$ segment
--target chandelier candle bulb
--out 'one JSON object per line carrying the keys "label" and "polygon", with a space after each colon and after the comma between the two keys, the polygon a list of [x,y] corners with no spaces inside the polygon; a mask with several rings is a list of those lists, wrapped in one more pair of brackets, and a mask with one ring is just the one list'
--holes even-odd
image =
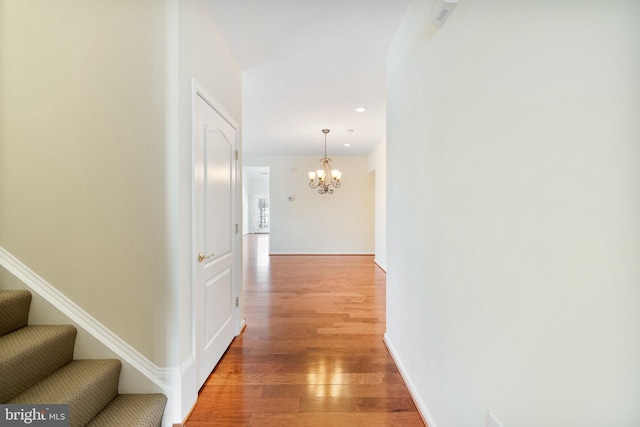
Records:
{"label": "chandelier candle bulb", "polygon": [[322,131],[325,136],[325,157],[319,160],[322,164],[322,169],[318,169],[315,173],[310,171],[308,174],[310,179],[309,186],[311,188],[318,188],[318,194],[332,194],[334,190],[330,186],[338,189],[341,185],[341,173],[339,170],[331,168],[331,159],[327,157],[326,143],[327,135],[330,131],[329,129],[323,129]]}

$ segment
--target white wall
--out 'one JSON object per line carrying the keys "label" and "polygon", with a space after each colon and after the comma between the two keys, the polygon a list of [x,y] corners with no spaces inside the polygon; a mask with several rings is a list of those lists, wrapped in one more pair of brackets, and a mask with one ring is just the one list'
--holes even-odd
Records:
{"label": "white wall", "polygon": [[[192,98],[191,79],[195,78],[199,85],[241,126],[242,80],[240,69],[220,35],[202,0],[180,0],[178,10],[178,35],[177,103],[178,131],[174,146],[170,148],[174,154],[169,156],[176,163],[170,167],[175,169],[174,180],[170,185],[171,189],[169,206],[176,221],[172,224],[175,243],[169,246],[174,250],[172,265],[175,269],[174,308],[179,323],[176,341],[169,344],[168,349],[179,348],[179,360],[182,376],[182,398],[181,417],[185,419],[197,398],[198,386],[196,382],[193,356],[192,267],[192,133]],[[242,202],[241,183],[237,189],[238,204]],[[238,234],[237,245],[242,251],[241,240]],[[237,271],[242,272],[242,264]],[[241,222],[240,216],[236,221]]]}
{"label": "white wall", "polygon": [[640,177],[640,3],[635,1],[461,1],[442,29],[436,32],[429,24],[430,0],[413,1],[387,58],[387,162],[388,204],[387,338],[423,410],[430,418],[430,427],[485,427],[486,410],[492,410],[504,427],[639,426],[640,417]]}
{"label": "white wall", "polygon": [[[265,196],[269,197],[270,189],[269,168],[263,167],[244,167],[245,177],[243,181],[243,187],[246,192],[246,201],[244,206],[244,210],[247,217],[247,227],[243,230],[247,233],[263,232],[266,230],[261,230],[256,226],[257,208],[254,199],[258,196]],[[251,171],[251,173],[246,173],[247,171]]]}
{"label": "white wall", "polygon": [[368,156],[368,170],[375,175],[375,262],[384,270],[386,270],[387,259],[386,248],[387,243],[386,220],[386,140],[382,140]]}
{"label": "white wall", "polygon": [[242,201],[243,199],[242,207],[243,205],[242,212],[242,231],[243,235],[250,233],[249,226],[249,193],[247,190],[247,170],[243,166],[242,171]]}
{"label": "white wall", "polygon": [[[342,179],[342,186],[332,194],[320,194],[315,190],[308,187],[308,171],[318,165],[318,157],[290,156],[269,156],[244,159],[244,166],[268,166],[270,170],[270,201],[271,205],[270,250],[271,254],[372,254],[374,250],[374,181],[367,169],[367,158],[363,156],[332,157],[332,164],[343,172]],[[294,195],[295,200],[288,202],[288,195]]]}

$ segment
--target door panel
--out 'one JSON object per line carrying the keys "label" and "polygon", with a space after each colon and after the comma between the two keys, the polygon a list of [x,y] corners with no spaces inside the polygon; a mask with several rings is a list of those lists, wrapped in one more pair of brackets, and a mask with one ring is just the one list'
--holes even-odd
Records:
{"label": "door panel", "polygon": [[[222,273],[215,277],[205,284],[205,305],[208,309],[205,312],[205,348],[214,345],[219,333],[225,329],[226,323],[232,321],[232,304],[231,270],[226,268]],[[228,301],[229,303],[224,306],[216,304],[219,301]]]}
{"label": "door panel", "polygon": [[218,255],[229,254],[231,250],[231,203],[232,157],[232,145],[220,128],[212,128],[205,124],[205,136],[204,155],[206,164],[205,171],[205,229],[205,246],[208,252]]}

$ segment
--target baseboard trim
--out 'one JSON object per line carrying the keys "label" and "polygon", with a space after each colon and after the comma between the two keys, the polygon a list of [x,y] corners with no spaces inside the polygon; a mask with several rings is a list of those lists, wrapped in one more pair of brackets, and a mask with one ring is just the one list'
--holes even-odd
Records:
{"label": "baseboard trim", "polygon": [[422,399],[396,351],[387,333],[385,333],[383,340],[402,378],[405,383],[414,402],[423,420],[428,427],[437,427],[425,403]]}
{"label": "baseboard trim", "polygon": [[171,368],[159,367],[152,362],[72,301],[36,273],[29,268],[0,245],[0,264],[23,283],[51,304],[80,327],[95,338],[141,373],[162,390],[166,394],[168,401],[165,410],[165,418],[172,419],[172,403],[174,399],[174,393],[170,386],[180,375],[179,368]]}
{"label": "baseboard trim", "polygon": [[377,267],[385,273],[386,273],[386,268],[385,268],[374,259],[374,263],[375,263]]}
{"label": "baseboard trim", "polygon": [[239,336],[244,333],[245,329],[246,329],[247,325],[244,318],[243,318],[240,325],[239,332],[235,335],[238,336]]}
{"label": "baseboard trim", "polygon": [[194,403],[191,407],[184,418],[181,423],[175,424],[174,423],[173,427],[183,427],[187,422],[187,421],[193,412],[197,404],[197,402],[194,402]]}
{"label": "baseboard trim", "polygon": [[328,253],[320,252],[316,253],[310,252],[301,252],[297,253],[297,252],[292,253],[288,252],[284,253],[285,252],[270,252],[269,255],[272,256],[373,256],[376,254],[369,252],[359,253],[353,252],[355,253]]}

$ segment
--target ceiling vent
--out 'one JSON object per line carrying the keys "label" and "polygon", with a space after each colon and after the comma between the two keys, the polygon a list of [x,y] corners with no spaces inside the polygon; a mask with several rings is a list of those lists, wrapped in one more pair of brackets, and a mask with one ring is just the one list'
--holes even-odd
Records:
{"label": "ceiling vent", "polygon": [[433,17],[432,22],[435,27],[441,28],[444,23],[452,12],[455,7],[458,3],[458,0],[435,0],[432,16]]}

